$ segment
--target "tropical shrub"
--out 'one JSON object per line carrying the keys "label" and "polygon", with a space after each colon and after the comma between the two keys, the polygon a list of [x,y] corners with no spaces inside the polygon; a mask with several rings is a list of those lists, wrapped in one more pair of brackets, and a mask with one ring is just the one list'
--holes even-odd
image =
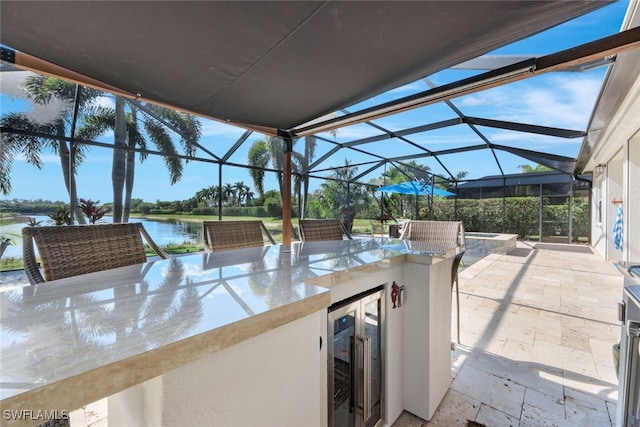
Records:
{"label": "tropical shrub", "polygon": [[99,201],[94,202],[90,199],[79,198],[79,205],[83,213],[87,218],[91,224],[96,224],[106,213],[103,207],[98,205]]}
{"label": "tropical shrub", "polygon": [[[513,197],[509,198],[473,199],[435,199],[433,206],[433,220],[462,220],[467,231],[491,232],[516,234],[521,238],[539,234],[540,208],[540,199],[536,197]],[[568,218],[569,199],[563,204],[552,205],[547,198],[542,198],[545,209],[543,228],[543,235],[553,235],[557,232],[564,237],[569,233],[564,219]],[[572,212],[572,233],[575,242],[580,236],[583,240],[589,236],[590,224],[588,200],[583,197],[577,197],[573,199]],[[429,218],[428,208],[421,208],[420,214],[421,218]]]}
{"label": "tropical shrub", "polygon": [[63,205],[58,205],[53,214],[48,215],[56,226],[69,225],[71,224],[71,219],[70,212],[67,206]]}

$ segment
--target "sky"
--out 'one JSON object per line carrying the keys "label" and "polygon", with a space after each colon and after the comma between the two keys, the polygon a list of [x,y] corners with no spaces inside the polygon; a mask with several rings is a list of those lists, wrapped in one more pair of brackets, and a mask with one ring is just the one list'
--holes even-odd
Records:
{"label": "sky", "polygon": [[[585,131],[607,68],[602,67],[583,73],[549,73],[451,100],[452,105],[467,116],[519,122]],[[629,0],[621,0],[612,4],[534,36],[497,50],[490,54],[543,56],[619,32]],[[151,202],[189,199],[200,189],[219,184],[219,167],[212,163],[190,162],[185,166],[181,181],[171,186],[162,158],[150,156],[141,164],[137,163],[133,197]],[[58,158],[55,154],[44,151],[44,166],[40,171],[20,158],[15,159],[11,175],[13,191],[0,199],[23,199],[68,200]],[[91,146],[77,174],[78,197],[106,202],[112,201],[111,178],[111,150]],[[493,143],[573,157],[577,157],[582,139],[565,139],[480,127],[480,131]],[[417,163],[429,165],[435,173],[445,175],[466,171],[468,180],[501,173],[491,151],[487,149],[439,156],[446,169],[434,158],[420,159]],[[459,125],[408,136],[411,141],[434,151],[483,143],[468,126]],[[443,102],[374,121],[376,125],[394,131],[458,117],[451,108]],[[203,126],[201,144],[218,155],[224,154],[244,133],[244,129],[201,118]],[[0,74],[0,114],[28,110],[33,106],[19,97],[21,93],[11,79],[18,73],[4,72]],[[420,80],[347,108],[354,111],[429,89],[428,82]],[[339,129],[335,135],[326,134],[320,135],[337,142],[347,142],[380,134],[380,130],[364,124]],[[368,145],[366,149],[387,156],[411,155],[419,152],[413,146],[389,140]],[[349,150],[341,150],[321,164],[320,169],[342,165],[347,158],[354,164],[370,162],[375,158]],[[427,77],[432,84],[438,86],[458,80],[480,72],[465,70],[446,70]],[[254,188],[247,169],[224,165],[222,184],[242,182]],[[519,165],[532,163],[525,159],[500,151],[495,151],[504,173],[520,173]],[[252,143],[263,138],[262,134],[254,133],[230,159],[234,163],[247,165],[247,152]],[[332,148],[331,144],[319,141],[316,150],[316,159]],[[275,189],[277,184],[273,173],[267,173],[266,189]],[[381,168],[362,178],[365,182],[381,175]],[[105,105],[113,105],[113,97],[105,96],[98,101]],[[318,179],[311,179],[311,189],[316,189],[322,181]],[[47,109],[31,113],[44,118]],[[105,136],[99,141],[112,143],[112,137]],[[362,165],[360,171],[368,169],[369,165]]]}

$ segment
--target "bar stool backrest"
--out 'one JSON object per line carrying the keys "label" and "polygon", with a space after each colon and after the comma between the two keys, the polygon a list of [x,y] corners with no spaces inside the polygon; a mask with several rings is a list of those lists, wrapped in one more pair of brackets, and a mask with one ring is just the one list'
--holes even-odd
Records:
{"label": "bar stool backrest", "polygon": [[[117,224],[102,224],[36,227],[26,227],[22,229],[23,243],[23,255],[26,274],[32,284],[41,283],[109,269],[147,262],[142,236],[160,258],[170,258],[167,254],[155,244],[141,223],[119,223]],[[41,260],[42,274],[36,262],[35,246]]]}
{"label": "bar stool backrest", "polygon": [[304,220],[299,220],[300,237],[302,241],[310,242],[313,241],[320,241],[343,240],[343,235],[346,235],[348,239],[352,239],[348,232],[344,228],[343,223],[339,220]]}
{"label": "bar stool backrest", "polygon": [[464,249],[466,245],[464,227],[462,221],[426,221],[412,220],[403,227],[401,238],[412,240],[455,244]]}
{"label": "bar stool backrest", "polygon": [[243,248],[263,246],[265,236],[271,244],[275,244],[274,239],[260,220],[250,220],[246,221],[203,221],[203,236],[205,251],[212,252]]}

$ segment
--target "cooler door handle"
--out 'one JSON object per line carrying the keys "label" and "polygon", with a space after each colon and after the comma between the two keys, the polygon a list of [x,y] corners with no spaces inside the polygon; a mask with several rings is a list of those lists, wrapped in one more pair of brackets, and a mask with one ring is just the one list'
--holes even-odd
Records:
{"label": "cooler door handle", "polygon": [[351,414],[355,411],[355,396],[354,398],[356,384],[355,379],[356,370],[355,363],[356,360],[355,353],[356,348],[353,334],[350,337],[350,356],[349,361],[350,365],[349,384],[350,382],[349,391],[349,408]]}
{"label": "cooler door handle", "polygon": [[363,392],[364,396],[363,407],[363,418],[365,422],[371,417],[371,383],[372,379],[371,364],[371,339],[369,338],[362,339],[363,347]]}

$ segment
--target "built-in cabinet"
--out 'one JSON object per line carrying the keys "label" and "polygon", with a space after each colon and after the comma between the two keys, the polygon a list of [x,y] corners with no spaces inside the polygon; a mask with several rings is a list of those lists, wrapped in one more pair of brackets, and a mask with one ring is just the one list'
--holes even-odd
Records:
{"label": "built-in cabinet", "polygon": [[326,336],[326,311],[320,311],[215,353],[112,396],[108,400],[108,425],[133,427],[190,426],[324,426],[325,413],[320,403],[322,384],[319,366],[326,365],[326,359],[321,357],[319,336]]}

